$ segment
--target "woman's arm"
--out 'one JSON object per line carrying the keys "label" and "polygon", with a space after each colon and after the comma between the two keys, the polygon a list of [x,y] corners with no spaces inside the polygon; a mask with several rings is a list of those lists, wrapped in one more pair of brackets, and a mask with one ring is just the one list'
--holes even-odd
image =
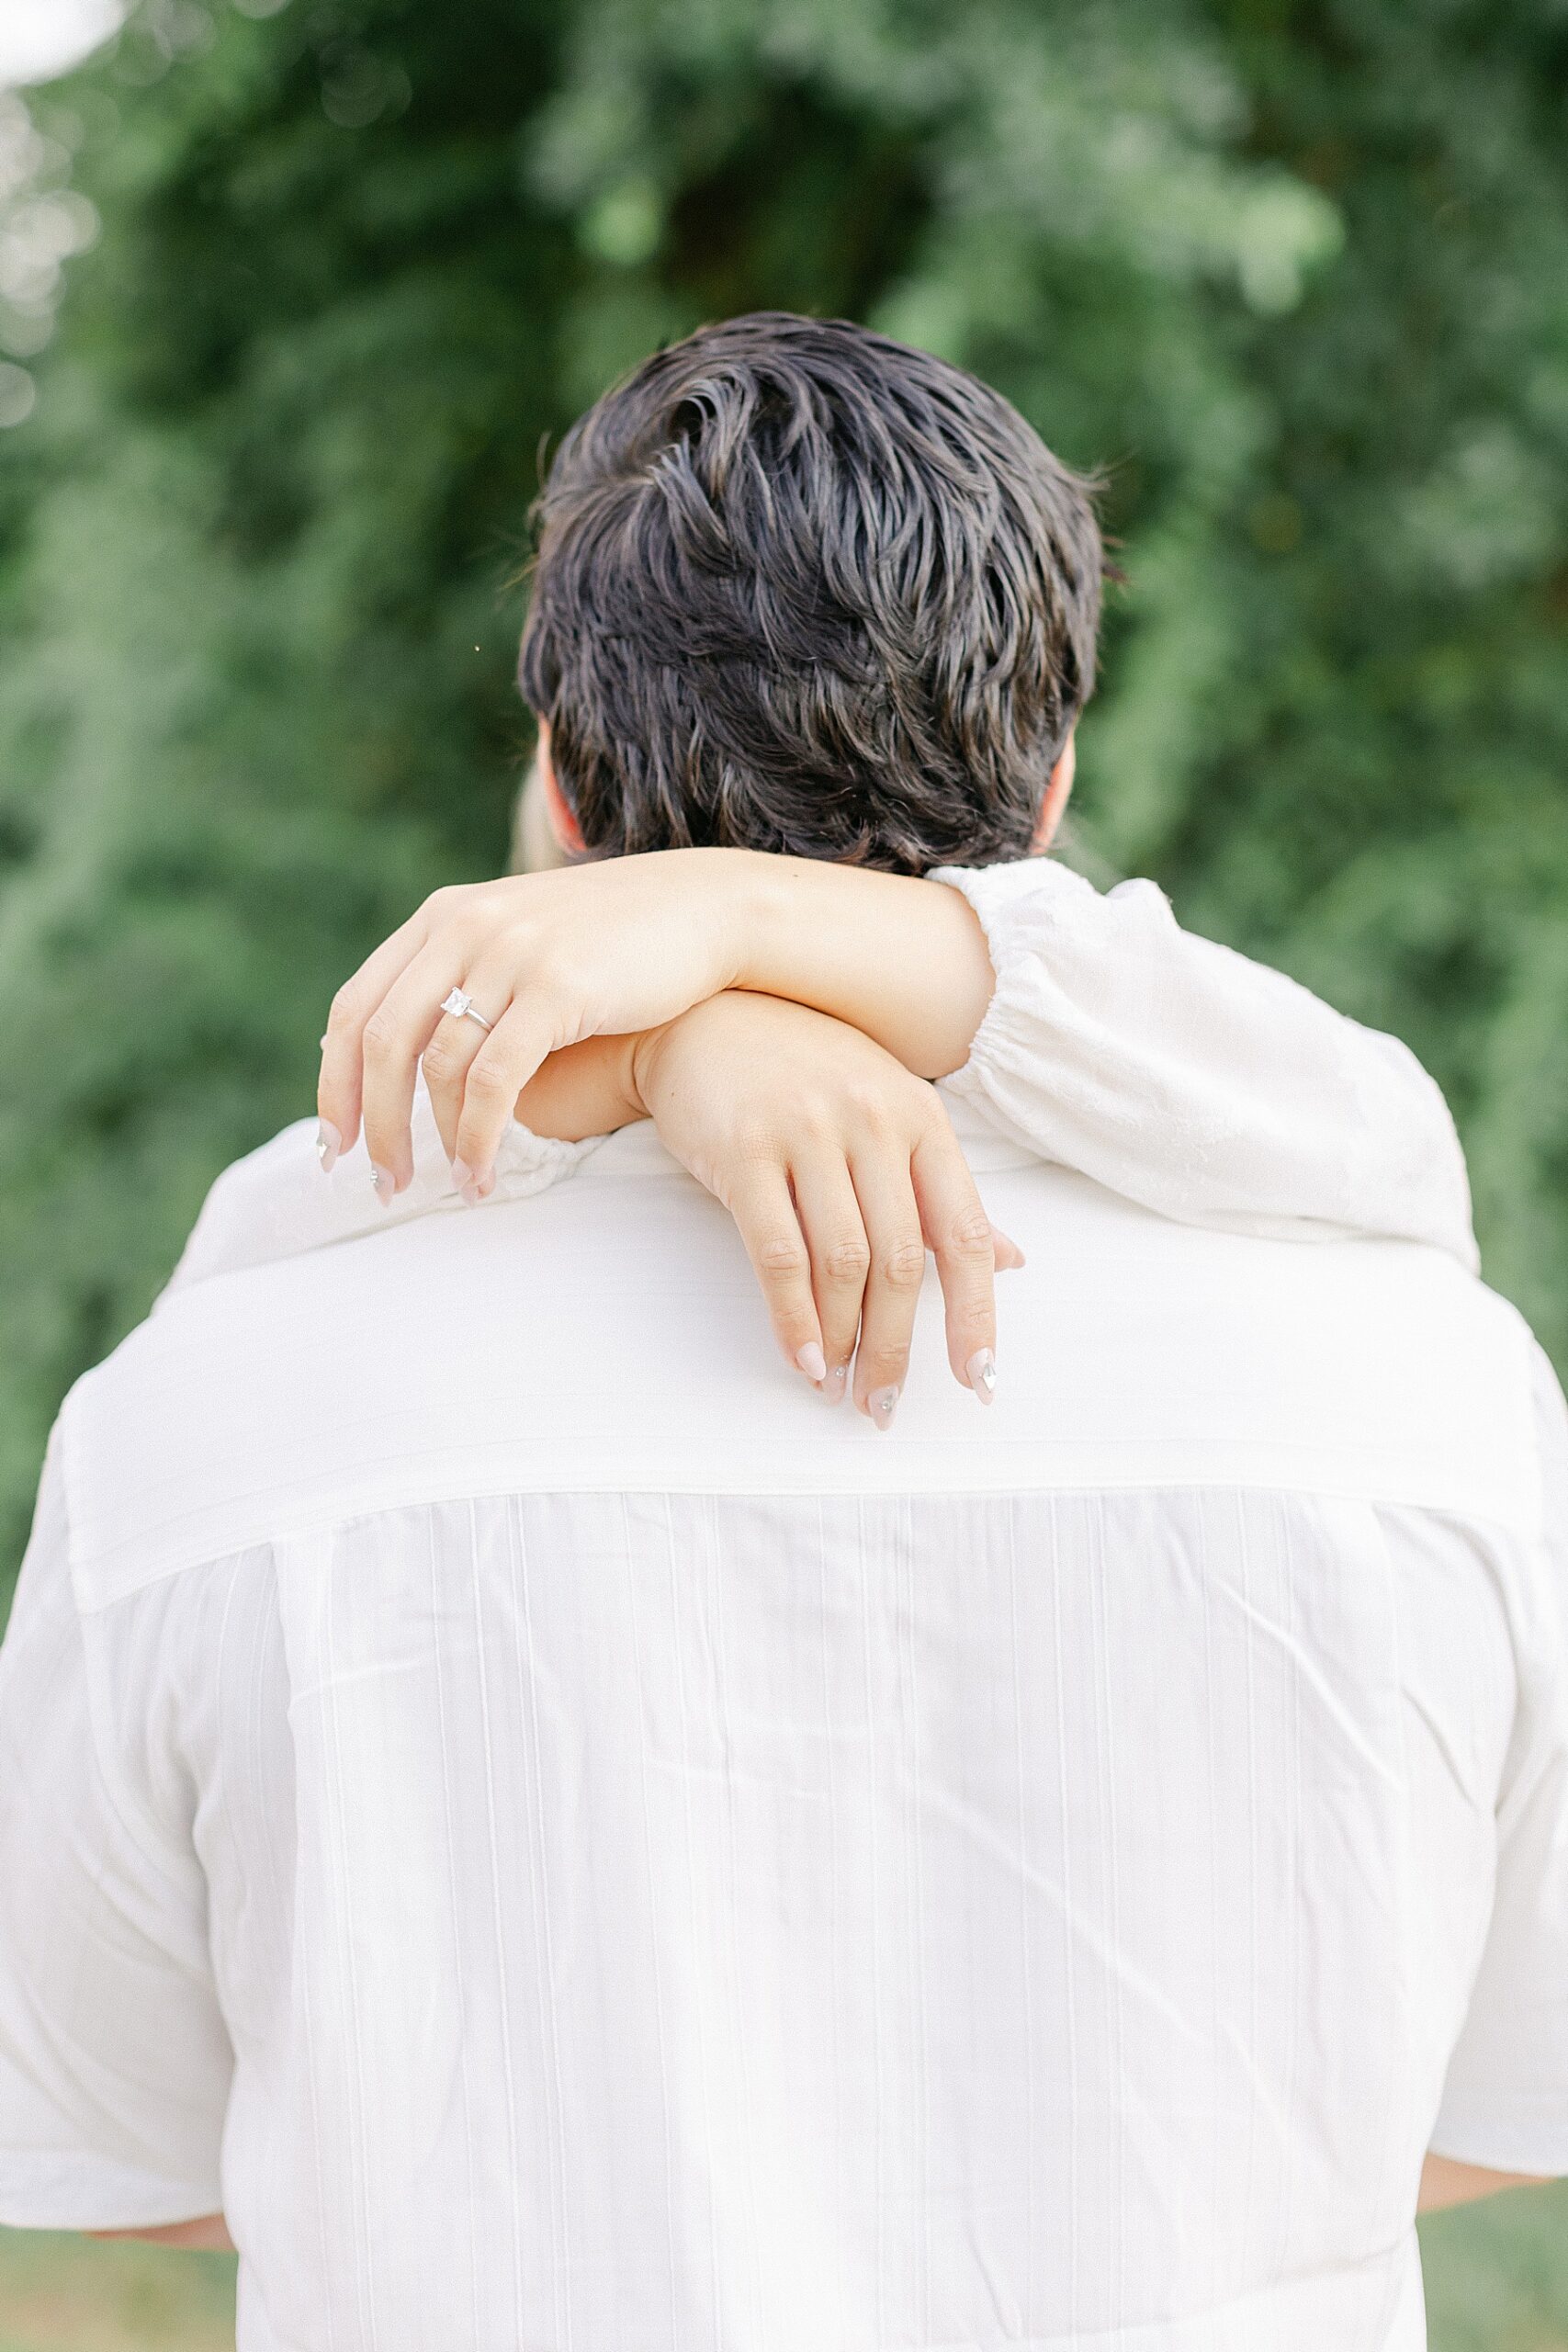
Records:
{"label": "woman's arm", "polygon": [[[553,1052],[596,1035],[652,1029],[729,987],[786,998],[852,1023],[921,1077],[946,1077],[1032,1148],[1182,1220],[1295,1234],[1352,1230],[1431,1242],[1474,1264],[1464,1164],[1441,1095],[1403,1045],[1351,1023],[1283,977],[1181,930],[1153,884],[1134,883],[1104,895],[1049,858],[919,880],[740,851],[694,850],[615,860],[437,893],[339,991],[326,1039],[319,1099],[327,1164],[361,1123],[389,1198],[412,1174],[407,1120],[420,1056],[460,1181],[484,1195],[497,1143],[524,1088]],[[491,1028],[439,1011],[452,986],[462,987]]]}
{"label": "woman's arm", "polygon": [[223,2214],[218,2213],[196,2220],[156,2227],[89,2231],[84,2234],[101,2240],[136,2240],[171,2248],[232,2253],[236,2251]]}
{"label": "woman's arm", "polygon": [[[995,985],[981,926],[958,894],[913,879],[740,851],[700,849],[627,857],[437,892],[367,960],[334,1000],[323,1048],[319,1105],[328,1161],[365,1126],[367,1146],[392,1197],[412,1176],[407,1122],[421,1057],[439,1117],[451,1107],[455,1153],[483,1190],[500,1136],[522,1091],[550,1055],[598,1035],[646,1032],[730,988],[783,997],[852,1023],[920,1076],[935,1077],[961,1063]],[[457,985],[490,1025],[441,1012],[443,1001]]]}
{"label": "woman's arm", "polygon": [[1499,2172],[1429,2153],[1424,2160],[1416,2211],[1423,2214],[1483,2199],[1507,2188],[1544,2185],[1544,2177]]}

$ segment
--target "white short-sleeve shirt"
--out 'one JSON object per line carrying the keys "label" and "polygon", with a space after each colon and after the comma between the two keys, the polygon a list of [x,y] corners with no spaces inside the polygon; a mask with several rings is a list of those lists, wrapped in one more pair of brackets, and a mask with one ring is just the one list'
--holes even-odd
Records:
{"label": "white short-sleeve shirt", "polygon": [[998,1396],[988,1412],[952,1383],[930,1327],[892,1433],[829,1409],[773,1359],[734,1229],[642,1127],[583,1151],[521,1148],[505,1197],[471,1215],[434,1186],[371,1231],[354,1158],[323,1187],[300,1129],[241,1168],[161,1307],[67,1403],[0,1672],[0,2221],[29,2226],[145,2225],[223,2208],[241,2249],[242,2352],[807,2352],[1411,2351],[1424,2337],[1413,2207],[1425,2149],[1523,2170],[1568,2170],[1568,1517],[1561,1398],[1519,1319],[1450,1259],[1414,1243],[1292,1243],[1182,1227],[1031,1156],[969,1116],[967,1147],[987,1204],[1031,1261],[1005,1288]]}

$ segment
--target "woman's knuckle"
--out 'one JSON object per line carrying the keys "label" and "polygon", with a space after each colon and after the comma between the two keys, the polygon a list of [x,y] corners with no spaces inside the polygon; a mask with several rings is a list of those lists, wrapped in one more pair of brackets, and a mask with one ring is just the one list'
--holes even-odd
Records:
{"label": "woman's knuckle", "polygon": [[734,1154],[739,1162],[750,1169],[775,1164],[781,1158],[777,1138],[770,1126],[752,1120],[742,1120],[734,1134]]}
{"label": "woman's knuckle", "polygon": [[829,1110],[819,1100],[797,1096],[790,1103],[790,1121],[794,1148],[798,1154],[819,1154],[836,1141],[837,1123]]}
{"label": "woman's knuckle", "polygon": [[486,933],[487,947],[494,951],[495,961],[513,972],[527,969],[530,986],[536,985],[539,978],[535,953],[535,931],[532,925],[522,920],[514,920],[502,925],[498,932]]}
{"label": "woman's knuckle", "polygon": [[874,1141],[879,1141],[890,1133],[896,1123],[895,1111],[886,1092],[868,1088],[859,1090],[852,1098],[851,1106],[858,1126]]}
{"label": "woman's knuckle", "polygon": [[386,1060],[394,1054],[399,1041],[396,1019],[383,1007],[378,1009],[366,1023],[363,1034],[363,1049],[367,1057],[373,1061]]}
{"label": "woman's knuckle", "polygon": [[949,1228],[949,1243],[955,1255],[987,1259],[992,1253],[991,1227],[984,1209],[977,1206],[964,1209],[954,1217]]}
{"label": "woman's knuckle", "polygon": [[422,1066],[428,1084],[434,1088],[445,1087],[455,1081],[460,1071],[459,1055],[452,1045],[436,1040],[426,1047],[422,1057]]}
{"label": "woman's knuckle", "polygon": [[883,1254],[880,1264],[881,1277],[890,1288],[898,1291],[908,1291],[918,1287],[923,1278],[925,1268],[925,1250],[923,1242],[918,1239],[907,1238],[890,1245]]}
{"label": "woman's knuckle", "polygon": [[863,1237],[849,1236],[839,1238],[829,1245],[823,1253],[823,1267],[829,1280],[839,1284],[855,1283],[863,1286],[870,1270],[871,1255],[868,1244]]}
{"label": "woman's knuckle", "polygon": [[595,969],[591,956],[558,938],[540,938],[530,927],[525,927],[512,941],[510,953],[513,962],[528,964],[530,992],[542,1001],[559,1004],[578,1001],[592,990]]}
{"label": "woman's knuckle", "polygon": [[765,1237],[759,1244],[757,1254],[758,1264],[764,1272],[776,1277],[789,1277],[803,1273],[806,1266],[806,1254],[803,1243],[796,1238],[781,1234]]}

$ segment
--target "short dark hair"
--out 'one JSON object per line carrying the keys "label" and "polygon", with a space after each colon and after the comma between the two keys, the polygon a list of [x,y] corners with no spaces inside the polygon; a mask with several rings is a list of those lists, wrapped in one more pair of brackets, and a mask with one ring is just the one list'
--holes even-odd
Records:
{"label": "short dark hair", "polygon": [[550,724],[553,767],[592,855],[697,844],[731,844],[915,873],[945,861],[984,865],[1027,854],[1051,771],[1092,687],[1103,558],[1089,484],[1058,461],[1010,402],[973,376],[936,357],[848,322],[765,311],[707,326],[645,361],[587,411],[563,440],[535,510],[538,557],[519,672],[525,699]]}

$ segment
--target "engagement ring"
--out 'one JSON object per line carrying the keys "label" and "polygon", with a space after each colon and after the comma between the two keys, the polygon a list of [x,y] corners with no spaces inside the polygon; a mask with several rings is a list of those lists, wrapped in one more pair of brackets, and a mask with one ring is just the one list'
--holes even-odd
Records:
{"label": "engagement ring", "polygon": [[468,996],[459,988],[455,986],[441,1004],[440,1011],[455,1017],[467,1017],[477,1023],[482,1029],[489,1030],[492,1024],[488,1019],[475,1009]]}

